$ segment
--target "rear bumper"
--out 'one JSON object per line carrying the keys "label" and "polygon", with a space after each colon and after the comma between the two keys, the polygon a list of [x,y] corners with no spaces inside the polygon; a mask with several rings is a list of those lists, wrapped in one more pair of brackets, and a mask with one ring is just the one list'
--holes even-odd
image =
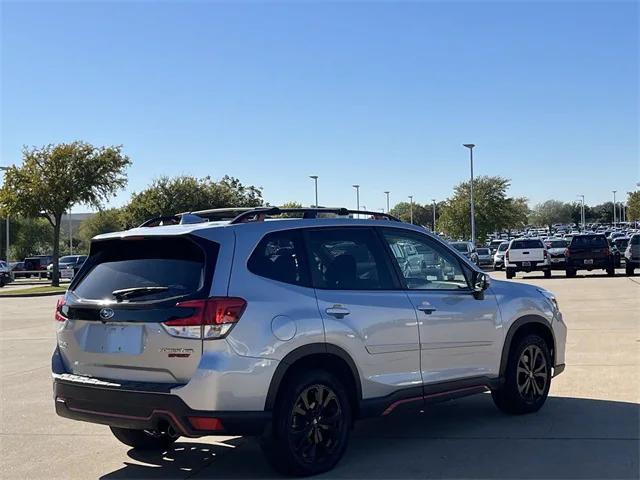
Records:
{"label": "rear bumper", "polygon": [[[130,429],[157,429],[162,426],[171,425],[181,436],[196,437],[208,435],[260,435],[271,419],[271,412],[261,411],[203,411],[190,409],[178,396],[166,393],[125,390],[121,388],[99,386],[83,383],[62,380],[55,378],[53,386],[56,412],[59,416],[76,420]],[[217,418],[223,426],[221,430],[200,430],[193,427],[189,417]]]}
{"label": "rear bumper", "polygon": [[531,265],[524,265],[522,260],[517,262],[505,262],[505,268],[512,269],[516,271],[523,271],[527,272],[536,271],[541,271],[550,269],[551,267],[549,263],[540,261],[541,262],[533,261],[529,262]]}
{"label": "rear bumper", "polygon": [[[571,259],[571,258],[566,261],[565,267],[568,269],[577,270],[585,270],[602,269],[615,268],[615,263],[613,258],[605,258],[583,259]],[[589,264],[584,264],[585,260],[592,260],[593,263]]]}

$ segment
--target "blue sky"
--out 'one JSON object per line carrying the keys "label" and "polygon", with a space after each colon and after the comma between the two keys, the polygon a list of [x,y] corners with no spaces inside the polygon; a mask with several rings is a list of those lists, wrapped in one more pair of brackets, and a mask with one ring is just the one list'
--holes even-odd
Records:
{"label": "blue sky", "polygon": [[354,182],[361,184],[361,204],[375,210],[385,206],[383,190],[391,190],[392,204],[413,195],[418,202],[447,198],[455,184],[469,177],[468,153],[460,144],[475,142],[475,174],[502,175],[512,179],[511,195],[528,197],[532,204],[552,197],[572,202],[582,192],[588,204],[609,200],[613,189],[626,193],[639,179],[638,2],[445,2],[379,3],[115,2],[2,3],[1,165],[18,161],[22,146],[82,139],[98,145],[122,144],[133,161],[128,188],[111,203],[119,206],[158,175],[236,176],[244,182],[263,187],[265,199],[275,204],[290,200],[313,203],[313,183],[307,175],[319,174],[320,204],[355,206]]}

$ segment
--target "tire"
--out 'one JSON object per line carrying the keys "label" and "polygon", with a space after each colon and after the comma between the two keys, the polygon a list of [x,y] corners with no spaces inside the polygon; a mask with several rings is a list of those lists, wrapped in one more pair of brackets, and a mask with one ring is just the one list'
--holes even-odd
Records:
{"label": "tire", "polygon": [[628,276],[633,276],[634,274],[634,267],[631,265],[630,265],[627,263],[625,267],[625,274]]}
{"label": "tire", "polygon": [[[513,414],[526,414],[538,411],[545,402],[550,388],[552,371],[552,363],[548,345],[541,337],[535,334],[531,334],[520,340],[517,344],[512,346],[509,356],[505,377],[505,382],[500,389],[491,391],[492,397],[497,408],[506,413]],[[531,362],[530,358],[534,358],[533,371],[529,376]]]}
{"label": "tire", "polygon": [[613,268],[607,268],[606,271],[607,275],[610,276],[615,276],[615,269]]}
{"label": "tire", "polygon": [[572,278],[576,276],[576,271],[571,269],[567,269],[566,272],[566,277]]}
{"label": "tire", "polygon": [[507,268],[506,271],[506,277],[507,279],[511,279],[515,276],[515,272],[513,269],[509,268]]}
{"label": "tire", "polygon": [[114,427],[110,427],[113,434],[118,440],[124,444],[139,450],[157,450],[166,448],[173,444],[179,437],[170,435],[166,432],[152,432],[144,430],[139,430]]}
{"label": "tire", "polygon": [[[315,369],[308,371],[298,371],[283,386],[277,402],[272,423],[263,437],[261,443],[262,450],[270,463],[278,472],[288,475],[305,476],[318,474],[332,469],[342,457],[347,447],[352,418],[349,399],[345,388],[337,378],[329,372],[319,369]],[[321,397],[321,401],[317,403],[317,395]],[[328,417],[331,421],[325,422]]]}
{"label": "tire", "polygon": [[552,274],[551,276],[551,270],[548,269],[544,271],[544,278],[551,278]]}

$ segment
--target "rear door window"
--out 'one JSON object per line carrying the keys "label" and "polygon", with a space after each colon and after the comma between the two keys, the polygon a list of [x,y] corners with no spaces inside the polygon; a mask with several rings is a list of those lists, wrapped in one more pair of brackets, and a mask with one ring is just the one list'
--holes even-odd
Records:
{"label": "rear door window", "polygon": [[281,282],[303,286],[310,286],[306,265],[304,261],[304,249],[300,230],[288,230],[269,233],[262,239],[252,254],[248,262],[248,269],[254,274]]}
{"label": "rear door window", "polygon": [[387,290],[395,288],[390,261],[381,243],[373,229],[367,228],[338,228],[334,229],[316,229],[304,231],[313,283],[316,288],[336,290]]}
{"label": "rear door window", "polygon": [[[193,241],[183,237],[149,237],[142,239],[109,240],[96,244],[88,261],[89,268],[72,290],[79,297],[90,300],[107,300],[148,301],[191,295],[202,289],[205,283],[205,253],[201,247]],[[207,261],[211,265],[215,265],[219,246],[211,241],[212,247]]]}

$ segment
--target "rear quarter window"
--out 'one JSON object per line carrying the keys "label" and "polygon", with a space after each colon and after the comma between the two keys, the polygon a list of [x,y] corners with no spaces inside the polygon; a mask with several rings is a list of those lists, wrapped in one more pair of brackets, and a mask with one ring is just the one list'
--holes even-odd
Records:
{"label": "rear quarter window", "polygon": [[307,268],[304,262],[304,248],[302,244],[302,236],[300,230],[290,230],[268,233],[260,242],[253,252],[246,267],[254,274],[277,281],[302,286],[309,286],[310,282],[307,273]]}
{"label": "rear quarter window", "polygon": [[112,292],[117,290],[150,287],[166,287],[166,290],[153,292],[145,295],[138,295],[129,301],[150,301],[191,295],[202,289],[205,284],[205,257],[208,264],[214,266],[220,246],[212,241],[206,255],[204,249],[193,241],[183,237],[150,237],[145,239],[129,240],[116,239],[100,242],[92,248],[92,253],[88,260],[88,269],[79,280],[77,284],[72,286],[72,291],[81,298],[92,300],[116,300]]}

